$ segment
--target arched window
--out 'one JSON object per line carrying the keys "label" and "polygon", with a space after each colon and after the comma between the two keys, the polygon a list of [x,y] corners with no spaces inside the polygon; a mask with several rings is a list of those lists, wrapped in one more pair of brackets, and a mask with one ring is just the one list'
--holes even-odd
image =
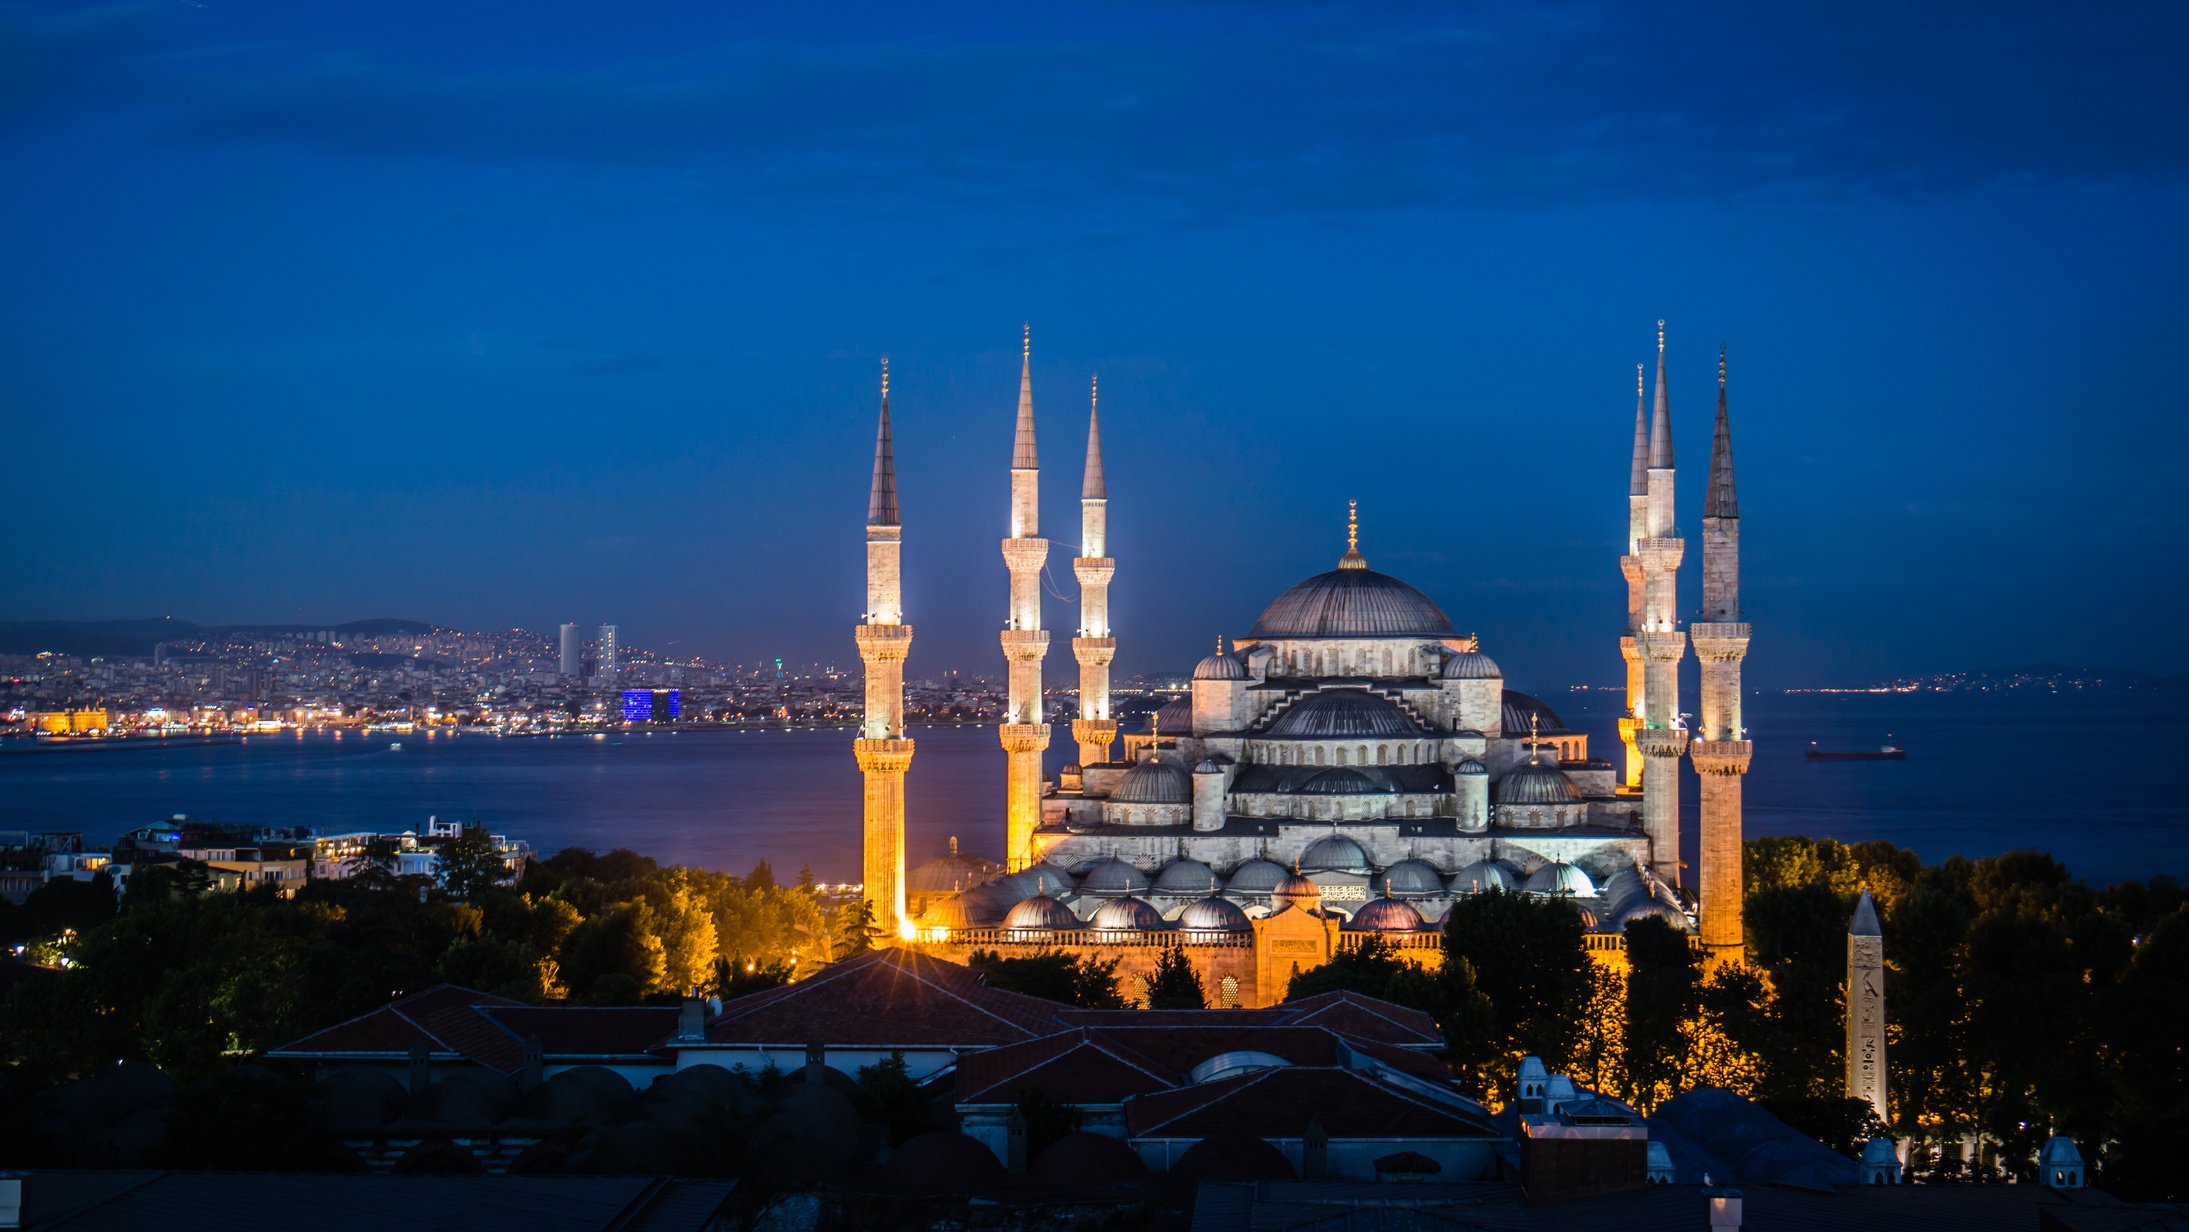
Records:
{"label": "arched window", "polygon": [[1341,746],[1336,751],[1336,764],[1340,766],[1347,766],[1347,751]]}
{"label": "arched window", "polygon": [[1381,765],[1391,764],[1391,753],[1390,746],[1386,744],[1377,746],[1376,764]]}
{"label": "arched window", "polygon": [[1236,976],[1224,976],[1219,985],[1220,991],[1219,1008],[1236,1008],[1239,1003],[1240,984]]}
{"label": "arched window", "polygon": [[1365,765],[1370,764],[1369,757],[1369,750],[1367,745],[1363,744],[1357,747],[1357,752],[1358,764]]}

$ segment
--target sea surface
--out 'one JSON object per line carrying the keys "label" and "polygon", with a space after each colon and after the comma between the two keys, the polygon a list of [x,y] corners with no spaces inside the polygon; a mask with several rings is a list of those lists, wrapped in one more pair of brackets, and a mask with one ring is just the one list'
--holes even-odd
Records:
{"label": "sea surface", "polygon": [[[228,745],[0,752],[0,830],[80,830],[93,844],[177,814],[235,823],[392,831],[421,828],[429,814],[475,821],[550,853],[566,846],[632,848],[661,860],[741,872],[764,858],[785,874],[809,865],[823,882],[858,877],[861,790],[847,729],[615,733],[604,737],[504,738],[481,734],[271,734]],[[1934,860],[2024,848],[2048,850],[2090,882],[2189,873],[2189,808],[2177,769],[2189,722],[2163,695],[2124,693],[2022,694],[1760,695],[1749,699],[1746,718],[1758,751],[1746,782],[1747,832],[1891,840]],[[915,727],[917,751],[907,785],[909,857],[914,864],[942,853],[954,835],[969,852],[1001,855],[1003,759],[992,727]],[[1617,760],[1615,696],[1578,693],[1545,696],[1572,726],[1591,732],[1591,750]],[[1808,762],[1806,748],[1870,749],[1889,740],[1909,749],[1905,762]],[[1052,771],[1073,755],[1068,729],[1059,726],[1049,756]]]}

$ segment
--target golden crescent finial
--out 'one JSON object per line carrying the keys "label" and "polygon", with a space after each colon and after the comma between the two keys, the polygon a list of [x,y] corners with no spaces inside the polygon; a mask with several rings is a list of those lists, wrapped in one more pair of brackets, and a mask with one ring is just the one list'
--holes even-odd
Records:
{"label": "golden crescent finial", "polygon": [[889,391],[889,359],[885,354],[881,359],[881,395],[886,399]]}
{"label": "golden crescent finial", "polygon": [[1665,320],[1661,318],[1657,320],[1657,345],[1660,353],[1664,350]]}
{"label": "golden crescent finial", "polygon": [[1639,399],[1644,393],[1644,365],[1638,362],[1636,366],[1637,378],[1637,395]]}
{"label": "golden crescent finial", "polygon": [[1098,374],[1091,374],[1090,381],[1090,407],[1093,411],[1098,405],[1099,381]]}
{"label": "golden crescent finial", "polygon": [[1718,380],[1721,387],[1726,383],[1726,349],[1725,344],[1721,343],[1721,350],[1718,368]]}
{"label": "golden crescent finial", "polygon": [[1357,500],[1349,500],[1348,527],[1348,551],[1357,551],[1358,526],[1357,515]]}
{"label": "golden crescent finial", "polygon": [[1030,321],[1023,325],[1022,342],[1022,358],[1030,360]]}

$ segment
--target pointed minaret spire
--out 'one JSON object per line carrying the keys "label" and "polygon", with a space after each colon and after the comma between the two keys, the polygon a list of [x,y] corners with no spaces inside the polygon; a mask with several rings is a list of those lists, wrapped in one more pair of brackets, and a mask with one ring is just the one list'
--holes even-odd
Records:
{"label": "pointed minaret spire", "polygon": [[1674,465],[1669,400],[1665,361],[1664,320],[1658,319],[1657,359],[1654,404],[1650,435],[1649,467],[1653,469],[1671,469]]}
{"label": "pointed minaret spire", "polygon": [[886,356],[882,358],[881,403],[867,522],[870,526],[899,526],[899,512],[888,396],[889,392],[888,361]]}
{"label": "pointed minaret spire", "polygon": [[1726,365],[1725,348],[1721,346],[1718,381],[1719,386],[1715,428],[1706,492],[1705,517],[1722,518],[1738,518],[1738,512],[1726,392]]}
{"label": "pointed minaret spire", "polygon": [[1022,374],[1012,469],[1034,469],[1038,467],[1030,374],[1030,322],[1024,328],[1022,344]]}
{"label": "pointed minaret spire", "polygon": [[1650,465],[1650,435],[1644,400],[1644,366],[1638,362],[1636,366],[1636,386],[1637,396],[1635,416],[1633,451],[1630,475],[1630,497],[1647,497],[1647,472]]}
{"label": "pointed minaret spire", "polygon": [[1087,449],[1083,482],[1082,499],[1106,499],[1106,487],[1100,441],[1098,417],[1098,376],[1090,378],[1090,413]]}

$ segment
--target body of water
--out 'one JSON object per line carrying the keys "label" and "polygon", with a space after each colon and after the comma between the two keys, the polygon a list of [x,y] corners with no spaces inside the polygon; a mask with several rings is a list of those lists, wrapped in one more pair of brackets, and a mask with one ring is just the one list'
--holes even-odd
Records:
{"label": "body of water", "polygon": [[[236,823],[393,831],[421,827],[429,814],[473,820],[551,852],[565,846],[629,847],[662,860],[741,872],[763,857],[787,873],[809,863],[824,882],[857,878],[861,788],[847,730],[770,730],[512,739],[470,734],[256,736],[237,744],[147,749],[11,751],[0,755],[0,829],[80,830],[94,843],[177,814]],[[2179,749],[2189,721],[2158,696],[1759,695],[1747,707],[1757,754],[1745,786],[1749,835],[1799,834],[1900,843],[1930,860],[2027,848],[2049,850],[2090,881],[2189,873],[2189,817],[2167,749]],[[908,782],[908,842],[914,864],[941,853],[953,835],[971,852],[1001,855],[1003,759],[992,727],[914,728],[918,749]],[[1617,759],[1615,697],[1571,694],[1546,697],[1574,726],[1590,731],[1597,755]],[[1905,762],[1807,762],[1806,748],[1873,748],[1888,738],[1910,750]],[[1072,755],[1069,732],[1060,726],[1051,747],[1052,770]]]}

